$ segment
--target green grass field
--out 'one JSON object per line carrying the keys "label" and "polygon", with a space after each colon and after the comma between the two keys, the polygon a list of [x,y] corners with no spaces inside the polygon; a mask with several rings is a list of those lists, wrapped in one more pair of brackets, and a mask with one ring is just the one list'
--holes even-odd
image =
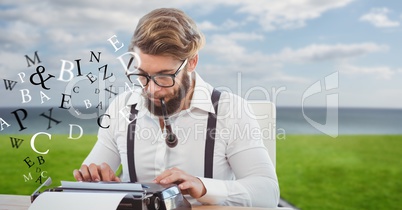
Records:
{"label": "green grass field", "polygon": [[400,209],[402,205],[402,136],[379,136],[341,136],[335,139],[325,136],[287,136],[286,140],[277,141],[277,172],[281,189],[281,197],[302,209]]}
{"label": "green grass field", "polygon": [[[48,154],[39,154],[33,151],[31,147],[31,136],[25,135],[0,135],[0,164],[1,168],[0,179],[0,194],[16,194],[29,195],[38,187],[41,180],[38,180],[42,171],[44,176],[51,176],[53,183],[51,186],[59,186],[61,180],[72,181],[74,180],[72,173],[73,169],[80,167],[82,162],[93,146],[96,141],[96,135],[85,135],[81,138],[77,140],[67,139],[68,135],[52,135],[51,141],[46,135],[38,136],[35,141],[35,147],[40,153],[49,150]],[[25,140],[18,149],[12,148],[10,136]],[[42,156],[45,161],[42,165],[37,156]],[[26,160],[31,166],[31,167],[23,160],[28,157]],[[47,179],[41,178],[43,182]],[[31,174],[32,180],[28,175]]]}
{"label": "green grass field", "polygon": [[[281,197],[302,209],[398,209],[402,204],[401,200],[402,194],[402,168],[400,163],[402,158],[402,136],[341,136],[335,139],[326,136],[312,135],[288,135],[285,140],[277,140],[277,172],[281,189]],[[18,149],[12,148],[9,135],[0,135],[0,161],[1,165],[0,182],[0,194],[15,194],[30,195],[39,185],[40,180],[37,180],[41,172],[46,171],[45,176],[51,176],[53,180],[52,186],[59,186],[61,180],[73,180],[72,170],[79,166],[92,147],[96,140],[96,136],[87,135],[78,140],[70,140],[64,135],[53,135],[51,141],[45,136],[36,139],[35,146],[40,152],[49,149],[48,154],[42,155],[35,153],[30,146],[30,136],[10,135],[24,140]],[[27,157],[35,164],[30,167],[23,160]],[[41,166],[37,156],[42,156],[45,161]],[[30,173],[33,179],[23,178]]]}

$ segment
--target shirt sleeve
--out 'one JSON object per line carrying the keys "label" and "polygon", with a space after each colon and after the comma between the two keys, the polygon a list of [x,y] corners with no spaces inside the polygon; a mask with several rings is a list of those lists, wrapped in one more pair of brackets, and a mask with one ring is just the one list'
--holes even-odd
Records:
{"label": "shirt sleeve", "polygon": [[108,144],[107,145],[107,141],[101,140],[99,137],[98,140],[87,157],[86,158],[83,163],[84,164],[88,165],[92,163],[99,165],[103,163],[104,162],[106,163],[110,166],[113,171],[117,170],[120,164],[120,157],[116,149],[117,148],[112,146]]}
{"label": "shirt sleeve", "polygon": [[279,200],[279,188],[276,174],[272,163],[268,162],[269,158],[267,151],[263,148],[255,148],[237,153],[228,159],[236,176],[236,180],[220,180],[204,178],[200,178],[207,190],[207,193],[202,197],[197,200],[204,204],[220,205],[241,206],[268,207],[277,207]]}
{"label": "shirt sleeve", "polygon": [[[197,200],[203,204],[220,205],[241,206],[268,207],[272,208],[278,206],[279,198],[279,186],[277,177],[274,166],[265,147],[261,138],[260,128],[258,123],[254,116],[244,109],[248,104],[243,99],[237,98],[238,103],[231,101],[227,107],[223,104],[221,112],[233,114],[221,121],[221,127],[231,128],[232,135],[227,142],[225,154],[235,176],[235,180],[221,180],[204,178],[200,178],[206,188],[206,194]],[[238,105],[242,105],[243,109],[239,109]]]}
{"label": "shirt sleeve", "polygon": [[119,117],[118,114],[119,107],[117,106],[122,103],[124,96],[119,95],[115,100],[113,100],[109,107],[103,116],[100,125],[103,125],[98,129],[97,141],[89,154],[84,161],[83,164],[90,165],[88,164],[94,163],[98,165],[104,162],[110,166],[113,171],[117,170],[121,163],[120,156],[114,133],[118,124]]}

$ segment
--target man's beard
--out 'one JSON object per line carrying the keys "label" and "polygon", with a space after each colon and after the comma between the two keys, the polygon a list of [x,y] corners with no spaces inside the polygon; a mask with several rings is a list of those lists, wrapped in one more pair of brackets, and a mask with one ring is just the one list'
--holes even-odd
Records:
{"label": "man's beard", "polygon": [[163,116],[163,114],[161,106],[158,106],[153,103],[149,98],[150,97],[158,98],[159,99],[163,98],[165,99],[169,98],[169,100],[165,101],[168,115],[171,115],[179,110],[182,101],[186,96],[189,91],[190,87],[190,78],[186,70],[183,74],[182,78],[178,85],[179,85],[179,89],[174,91],[175,92],[171,95],[159,96],[151,96],[147,93],[143,93],[144,98],[146,99],[145,102],[147,109],[152,113],[157,116]]}

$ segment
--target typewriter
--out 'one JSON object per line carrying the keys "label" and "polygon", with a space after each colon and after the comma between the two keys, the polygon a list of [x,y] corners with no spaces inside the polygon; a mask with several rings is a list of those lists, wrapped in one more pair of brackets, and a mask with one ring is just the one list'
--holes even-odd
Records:
{"label": "typewriter", "polygon": [[153,183],[126,183],[104,182],[62,182],[62,186],[48,189],[42,192],[38,192],[42,187],[51,185],[51,178],[49,177],[31,196],[31,203],[34,203],[36,199],[44,193],[62,193],[59,195],[63,197],[63,193],[122,193],[126,194],[120,202],[116,210],[191,210],[191,205],[181,193],[179,188],[175,184],[167,185],[161,185]]}

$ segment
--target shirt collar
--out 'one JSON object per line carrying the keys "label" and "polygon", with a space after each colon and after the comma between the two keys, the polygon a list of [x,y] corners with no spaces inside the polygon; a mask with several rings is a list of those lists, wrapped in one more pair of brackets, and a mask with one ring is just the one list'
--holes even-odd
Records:
{"label": "shirt collar", "polygon": [[[207,112],[215,113],[211,99],[213,88],[210,84],[206,83],[196,71],[192,74],[195,75],[195,86],[193,95],[191,101],[190,107],[189,109],[197,108],[203,110]],[[147,107],[145,107],[145,102],[144,97],[140,94],[142,93],[142,89],[136,89],[132,91],[132,93],[127,101],[127,105],[137,104],[136,109],[140,110]]]}
{"label": "shirt collar", "polygon": [[137,88],[133,90],[131,90],[131,94],[128,95],[130,96],[129,99],[127,101],[127,105],[130,105],[137,104],[136,108],[137,110],[141,109],[138,107],[143,107],[144,105],[144,99],[142,95],[142,90],[141,88]]}
{"label": "shirt collar", "polygon": [[190,106],[190,109],[195,108],[197,108],[203,110],[207,112],[215,113],[215,112],[211,99],[213,88],[210,84],[206,83],[197,72],[194,72],[195,76],[195,87]]}

